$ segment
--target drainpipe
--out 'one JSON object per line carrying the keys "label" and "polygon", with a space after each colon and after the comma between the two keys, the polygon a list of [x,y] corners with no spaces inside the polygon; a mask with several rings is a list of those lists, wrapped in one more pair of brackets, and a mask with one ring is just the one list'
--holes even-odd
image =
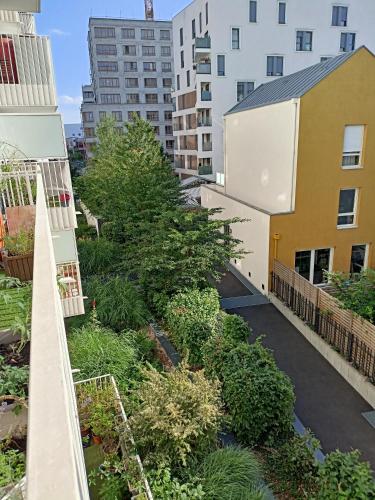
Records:
{"label": "drainpipe", "polygon": [[279,233],[274,233],[273,235],[274,247],[273,256],[274,260],[277,260],[278,254],[278,243],[281,237]]}

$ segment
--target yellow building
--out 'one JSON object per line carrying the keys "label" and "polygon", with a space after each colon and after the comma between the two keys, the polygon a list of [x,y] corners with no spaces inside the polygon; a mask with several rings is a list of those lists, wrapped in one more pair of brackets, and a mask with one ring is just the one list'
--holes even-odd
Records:
{"label": "yellow building", "polygon": [[350,272],[357,272],[366,267],[375,267],[375,255],[373,243],[375,239],[375,56],[364,46],[353,52],[346,53],[291,75],[270,82],[259,87],[225,116],[225,168],[223,185],[202,186],[202,205],[210,208],[223,207],[225,217],[240,216],[248,220],[231,228],[234,236],[242,240],[248,253],[242,261],[234,262],[240,272],[266,294],[274,257],[316,284],[323,283],[323,270]]}

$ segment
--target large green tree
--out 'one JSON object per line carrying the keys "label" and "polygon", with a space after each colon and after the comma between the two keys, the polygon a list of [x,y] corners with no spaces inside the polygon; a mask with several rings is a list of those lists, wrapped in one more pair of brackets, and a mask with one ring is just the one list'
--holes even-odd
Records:
{"label": "large green tree", "polygon": [[79,181],[79,189],[82,198],[94,214],[100,216],[106,221],[107,235],[121,243],[123,252],[123,269],[137,276],[151,302],[163,303],[167,297],[185,288],[207,286],[207,277],[217,275],[217,269],[232,257],[241,257],[242,251],[238,249],[239,241],[234,239],[224,230],[225,226],[239,221],[239,219],[219,220],[220,210],[186,209],[183,193],[178,179],[174,174],[170,163],[155,136],[152,126],[146,121],[135,119],[134,123],[127,124],[124,133],[119,133],[112,121],[106,120],[98,128],[99,143],[87,172]]}

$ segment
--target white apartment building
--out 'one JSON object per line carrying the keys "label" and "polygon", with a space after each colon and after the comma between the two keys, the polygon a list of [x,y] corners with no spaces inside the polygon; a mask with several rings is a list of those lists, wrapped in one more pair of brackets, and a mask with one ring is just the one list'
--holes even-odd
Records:
{"label": "white apartment building", "polygon": [[101,119],[110,115],[117,123],[120,130],[125,123],[131,121],[135,114],[148,121],[154,126],[155,132],[165,151],[173,161],[174,141],[172,123],[172,106],[171,90],[173,83],[173,66],[172,25],[171,21],[114,19],[106,18],[90,18],[88,37],[91,73],[91,84],[83,86],[82,118],[88,158],[92,156],[92,145],[97,142],[96,129]]}
{"label": "white apartment building", "polygon": [[173,38],[175,69],[174,116],[175,152],[175,168],[181,178],[199,174],[213,178],[222,183],[224,167],[223,115],[259,85],[281,76],[290,74],[321,61],[365,44],[371,50],[375,50],[375,33],[373,26],[375,15],[375,2],[371,0],[350,0],[343,2],[323,0],[231,0],[195,0],[173,18]]}

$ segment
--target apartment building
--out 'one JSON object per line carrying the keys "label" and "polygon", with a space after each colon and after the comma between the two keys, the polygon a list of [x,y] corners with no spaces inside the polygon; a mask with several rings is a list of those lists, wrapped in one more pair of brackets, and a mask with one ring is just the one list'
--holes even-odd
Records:
{"label": "apartment building", "polygon": [[260,85],[297,71],[343,52],[351,51],[365,43],[371,49],[375,49],[375,34],[372,21],[375,17],[375,3],[371,0],[340,2],[328,2],[324,0],[258,0],[195,0],[173,18],[173,37],[175,68],[175,91],[173,95],[176,109],[174,113],[175,155],[175,167],[181,178],[191,175],[209,175],[223,172],[224,160],[223,135],[223,115],[238,102]]}
{"label": "apartment building", "polygon": [[238,271],[261,291],[267,293],[274,259],[295,270],[312,283],[318,285],[324,282],[324,270],[356,273],[367,267],[375,268],[375,199],[375,56],[364,46],[353,52],[349,52],[259,87],[225,115],[225,146],[226,156],[224,185],[202,186],[202,205],[209,208],[224,207],[224,218],[238,216],[248,221],[228,228],[249,253],[242,260],[232,262]]}
{"label": "apartment building", "polygon": [[95,18],[90,18],[88,38],[91,73],[91,84],[83,87],[82,119],[88,156],[92,156],[92,145],[97,142],[96,129],[101,119],[107,116],[114,118],[119,128],[123,128],[124,123],[132,121],[135,114],[146,120],[154,126],[155,132],[167,154],[173,159],[174,141],[172,123],[172,105],[171,90],[173,83],[172,23],[168,21]]}

